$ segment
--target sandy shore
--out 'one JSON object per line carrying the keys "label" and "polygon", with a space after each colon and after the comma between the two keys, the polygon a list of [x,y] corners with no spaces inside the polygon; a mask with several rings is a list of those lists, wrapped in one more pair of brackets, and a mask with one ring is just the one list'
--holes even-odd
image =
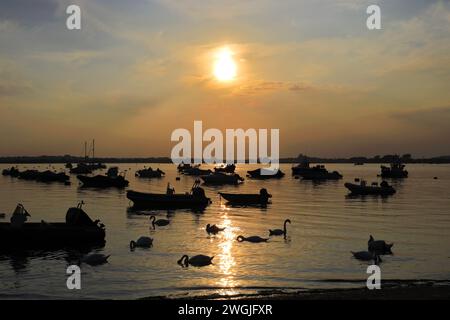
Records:
{"label": "sandy shore", "polygon": [[365,287],[346,289],[323,289],[301,290],[294,292],[284,292],[281,290],[265,290],[252,294],[241,294],[226,296],[216,294],[204,296],[164,297],[153,297],[143,298],[152,300],[157,299],[194,300],[450,300],[450,282],[446,281],[430,282],[409,282],[403,283],[391,284],[383,286],[380,290],[370,290]]}

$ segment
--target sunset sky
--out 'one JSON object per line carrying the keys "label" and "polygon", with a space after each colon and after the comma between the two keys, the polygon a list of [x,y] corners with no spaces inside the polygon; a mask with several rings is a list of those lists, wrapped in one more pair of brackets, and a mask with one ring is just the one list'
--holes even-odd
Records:
{"label": "sunset sky", "polygon": [[[193,129],[193,120],[202,120],[205,128],[280,128],[280,156],[295,156],[300,153],[325,157],[398,153],[411,153],[416,156],[450,155],[450,1],[404,0],[369,1],[361,0],[182,0],[138,0],[134,1],[112,0],[1,0],[0,8],[0,155],[81,155],[84,141],[96,138],[98,156],[169,156],[173,144],[170,140],[171,131],[178,128]],[[223,47],[231,51],[237,74],[231,81],[219,81],[214,74],[214,64]],[[78,4],[82,11],[82,30],[67,31],[65,9],[70,4]],[[379,4],[382,11],[382,30],[369,31],[366,27],[366,9],[369,4]]]}

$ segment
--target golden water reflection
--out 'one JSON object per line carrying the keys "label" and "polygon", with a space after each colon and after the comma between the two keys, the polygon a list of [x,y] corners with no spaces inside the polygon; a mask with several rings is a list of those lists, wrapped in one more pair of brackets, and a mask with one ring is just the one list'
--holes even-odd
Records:
{"label": "golden water reflection", "polygon": [[231,295],[238,294],[238,291],[234,290],[238,285],[238,283],[235,278],[236,270],[236,263],[235,259],[233,255],[233,246],[235,242],[237,228],[233,226],[231,219],[229,219],[226,208],[221,218],[222,219],[220,227],[225,227],[225,230],[221,233],[220,237],[219,250],[221,252],[218,257],[219,263],[218,263],[220,272],[222,276],[219,279],[218,286],[225,288],[220,290],[219,289],[219,293],[225,295]]}

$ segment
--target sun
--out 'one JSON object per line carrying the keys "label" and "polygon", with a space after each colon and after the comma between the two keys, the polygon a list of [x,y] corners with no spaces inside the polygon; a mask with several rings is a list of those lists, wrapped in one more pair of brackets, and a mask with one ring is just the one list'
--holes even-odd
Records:
{"label": "sun", "polygon": [[213,73],[218,81],[226,82],[231,81],[235,79],[237,74],[237,66],[235,62],[233,57],[234,53],[228,48],[223,48],[217,53],[216,58],[214,64]]}

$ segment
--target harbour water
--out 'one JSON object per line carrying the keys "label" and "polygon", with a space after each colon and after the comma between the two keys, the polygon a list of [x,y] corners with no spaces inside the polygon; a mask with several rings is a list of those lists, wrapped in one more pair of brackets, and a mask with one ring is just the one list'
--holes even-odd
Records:
{"label": "harbour water", "polygon": [[[94,267],[82,264],[82,290],[68,290],[66,286],[66,267],[77,262],[82,253],[74,251],[35,252],[8,254],[0,253],[0,299],[14,298],[37,299],[41,298],[94,299],[100,298],[127,299],[155,296],[185,296],[245,294],[266,290],[288,290],[361,286],[367,277],[366,270],[368,263],[354,260],[350,251],[366,250],[369,235],[394,243],[393,256],[384,256],[381,266],[382,280],[450,279],[450,165],[407,165],[410,178],[391,182],[398,192],[389,198],[371,197],[347,197],[348,192],[342,184],[357,177],[378,181],[379,165],[328,164],[327,169],[340,171],[344,176],[343,180],[317,183],[295,179],[290,174],[290,165],[281,165],[286,175],[283,179],[262,181],[247,179],[239,186],[204,187],[207,195],[213,202],[203,213],[186,210],[143,212],[170,219],[170,225],[151,230],[148,215],[139,215],[129,210],[130,204],[126,197],[126,190],[109,189],[101,190],[79,188],[77,178],[72,174],[70,187],[57,183],[48,184],[0,176],[0,211],[8,214],[1,221],[7,221],[16,204],[21,202],[31,214],[30,221],[64,221],[66,210],[83,200],[85,211],[94,219],[99,218],[106,226],[106,246],[95,251],[111,255],[107,264]],[[145,164],[119,164],[120,171],[126,170],[130,189],[147,192],[165,192],[167,183],[171,182],[177,192],[188,192],[196,178],[182,175],[178,182],[176,166],[168,164],[146,164],[163,170],[167,175],[161,179],[141,179],[134,177],[134,172]],[[247,207],[227,207],[217,192],[257,193],[261,188],[267,188],[274,198],[267,208]],[[288,238],[272,237],[266,244],[238,243],[235,237],[253,235],[268,236],[268,229],[282,228],[283,221],[288,218],[293,222],[288,227]],[[201,268],[192,267],[182,268],[176,262],[184,254],[190,255],[203,254],[214,256],[213,265]],[[154,237],[154,247],[130,251],[129,242],[142,236]],[[226,227],[225,232],[210,237],[204,230],[207,223]],[[246,171],[257,167],[252,165],[239,165],[236,171],[244,177]],[[46,169],[49,165],[19,165],[20,169],[29,168]],[[63,169],[63,165],[53,165],[55,169]],[[1,170],[12,165],[0,165]]]}

